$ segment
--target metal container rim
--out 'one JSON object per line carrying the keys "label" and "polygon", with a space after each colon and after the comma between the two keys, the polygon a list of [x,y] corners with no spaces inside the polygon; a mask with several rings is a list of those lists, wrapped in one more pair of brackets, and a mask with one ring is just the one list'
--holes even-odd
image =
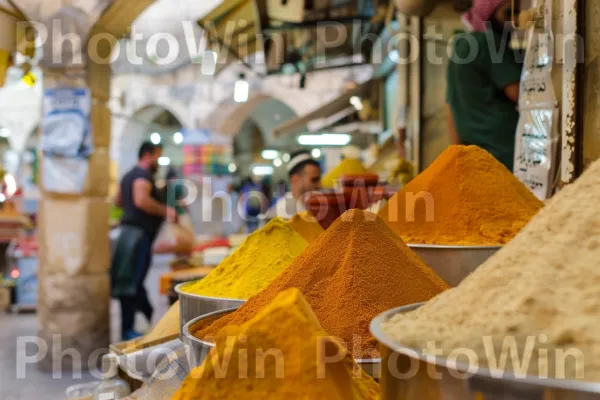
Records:
{"label": "metal container rim", "polygon": [[185,338],[190,341],[199,344],[211,347],[211,348],[215,346],[214,343],[208,342],[200,339],[195,336],[190,331],[191,327],[203,320],[218,316],[220,315],[227,314],[237,311],[240,308],[237,307],[216,311],[197,317],[187,322],[183,327],[182,332]]}
{"label": "metal container rim", "polygon": [[[374,337],[383,345],[396,352],[407,356],[414,359],[415,358],[426,363],[465,373],[469,371],[469,366],[462,362],[453,362],[441,357],[426,356],[423,352],[397,343],[386,335],[381,327],[382,323],[389,320],[395,315],[408,312],[413,311],[427,303],[417,303],[414,304],[392,309],[382,313],[373,319],[370,324],[370,330]],[[600,383],[587,382],[571,380],[549,379],[545,379],[529,376],[523,378],[504,372],[502,378],[498,378],[497,374],[502,371],[493,371],[485,367],[479,367],[477,373],[472,375],[499,381],[507,381],[519,384],[528,384],[540,387],[568,390],[590,393],[600,393]]]}
{"label": "metal container rim", "polygon": [[[191,327],[205,319],[211,318],[217,316],[234,312],[238,310],[238,308],[231,308],[222,310],[209,313],[191,320],[185,324],[182,331],[184,336],[189,340],[198,344],[206,346],[213,348],[216,347],[214,343],[205,341],[194,336],[192,332],[189,331]],[[360,365],[361,364],[381,364],[381,358],[376,358],[374,359],[355,359],[355,362]]]}
{"label": "metal container rim", "polygon": [[176,293],[177,293],[179,297],[184,296],[199,299],[205,299],[219,301],[227,301],[240,302],[240,304],[246,303],[247,299],[236,299],[220,297],[205,296],[191,293],[182,290],[183,286],[191,282],[182,282],[184,283],[177,284],[174,289]]}
{"label": "metal container rim", "polygon": [[448,250],[497,250],[501,249],[504,245],[483,245],[479,246],[475,245],[442,245],[426,244],[406,243],[409,248],[425,249]]}

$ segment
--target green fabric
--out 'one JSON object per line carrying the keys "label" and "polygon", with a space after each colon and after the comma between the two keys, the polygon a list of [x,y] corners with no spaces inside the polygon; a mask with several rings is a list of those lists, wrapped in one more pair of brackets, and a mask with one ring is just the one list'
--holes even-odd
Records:
{"label": "green fabric", "polygon": [[517,105],[505,96],[504,90],[506,86],[520,81],[522,64],[518,63],[518,54],[502,43],[502,36],[489,31],[462,34],[457,36],[448,69],[448,81],[447,102],[451,108],[458,134],[463,144],[480,146],[488,151],[512,171],[513,166],[516,131],[519,117]]}
{"label": "green fabric", "polygon": [[113,298],[117,298],[125,296],[134,296],[136,293],[136,275],[137,255],[139,246],[143,239],[145,234],[143,229],[133,226],[121,225],[121,231],[117,240],[113,247],[111,267],[111,294]]}
{"label": "green fabric", "polygon": [[170,207],[175,208],[180,216],[185,214],[185,207],[181,206],[180,202],[185,196],[185,189],[184,184],[178,180],[176,181],[168,183],[166,194],[166,204]]}

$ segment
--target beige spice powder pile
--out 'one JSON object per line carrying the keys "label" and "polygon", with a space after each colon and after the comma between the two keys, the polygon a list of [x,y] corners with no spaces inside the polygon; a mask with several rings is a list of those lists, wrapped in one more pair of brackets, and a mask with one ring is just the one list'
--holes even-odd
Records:
{"label": "beige spice powder pile", "polygon": [[470,349],[475,352],[479,365],[496,368],[503,346],[514,340],[519,350],[518,362],[527,361],[524,356],[531,355],[529,362],[521,366],[512,363],[510,353],[505,369],[535,375],[600,382],[600,162],[595,162],[578,181],[561,191],[548,204],[512,241],[455,289],[442,293],[420,309],[404,315],[397,315],[383,325],[384,331],[397,342],[416,349],[425,349],[432,340],[446,357],[457,349]]}

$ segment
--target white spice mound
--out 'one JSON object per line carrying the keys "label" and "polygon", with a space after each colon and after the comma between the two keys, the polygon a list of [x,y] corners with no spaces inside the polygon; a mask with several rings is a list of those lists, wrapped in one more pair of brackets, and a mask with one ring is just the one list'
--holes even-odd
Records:
{"label": "white spice mound", "polygon": [[[513,240],[456,288],[439,295],[422,308],[407,314],[397,315],[383,325],[384,332],[400,344],[417,349],[426,349],[431,342],[447,356],[464,353],[461,349],[472,349],[480,366],[543,377],[565,378],[600,382],[600,161],[593,164],[578,181],[561,191],[547,205]],[[525,364],[513,363],[509,351],[506,367],[499,365],[502,347],[514,341],[518,350],[516,360]]]}

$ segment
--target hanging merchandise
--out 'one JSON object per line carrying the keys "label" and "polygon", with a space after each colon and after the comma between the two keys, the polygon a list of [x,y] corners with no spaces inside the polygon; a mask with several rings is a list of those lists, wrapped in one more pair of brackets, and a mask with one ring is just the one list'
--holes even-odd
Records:
{"label": "hanging merchandise", "polygon": [[44,108],[40,146],[42,154],[42,168],[44,172],[42,178],[43,185],[46,190],[61,193],[82,193],[88,169],[88,159],[93,151],[91,125],[89,121],[91,109],[91,98],[90,91],[86,88],[47,89],[44,94]]}
{"label": "hanging merchandise", "polygon": [[231,161],[231,139],[211,132],[206,130],[182,130],[184,159],[183,172],[186,177],[198,175],[204,176],[209,175],[229,175],[229,165]]}
{"label": "hanging merchandise", "polygon": [[521,85],[521,93],[519,102],[520,118],[517,130],[514,173],[526,186],[530,188],[539,199],[544,200],[551,196],[553,187],[553,178],[556,173],[558,163],[557,156],[557,150],[559,142],[558,122],[559,114],[558,105],[551,78],[554,56],[554,41],[551,24],[552,18],[551,10],[552,6],[550,1],[546,0],[544,6],[543,21],[539,21],[535,24],[529,41]]}

